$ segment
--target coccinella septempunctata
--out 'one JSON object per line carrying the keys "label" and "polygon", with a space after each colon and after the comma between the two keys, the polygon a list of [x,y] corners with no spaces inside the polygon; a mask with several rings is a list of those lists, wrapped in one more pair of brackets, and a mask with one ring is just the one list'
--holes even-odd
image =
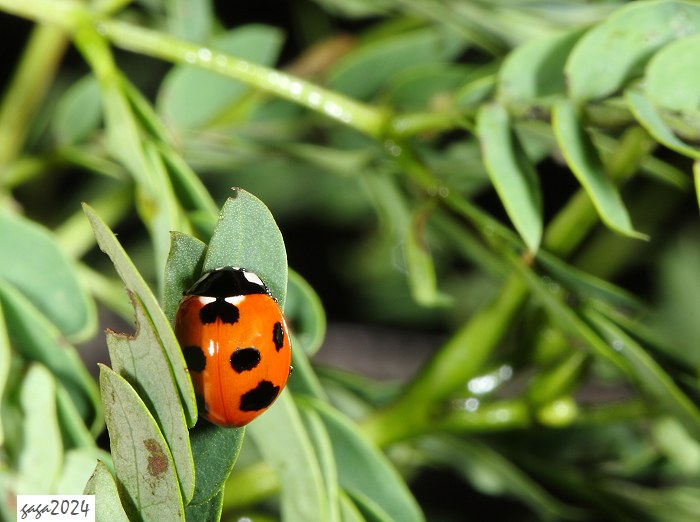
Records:
{"label": "coccinella septempunctata", "polygon": [[184,294],[175,317],[175,332],[183,352],[193,383],[201,415],[213,423],[227,427],[239,427],[247,424],[270,406],[285,386],[291,370],[291,349],[287,327],[280,308],[265,285],[256,274],[241,268],[225,267],[206,273]]}

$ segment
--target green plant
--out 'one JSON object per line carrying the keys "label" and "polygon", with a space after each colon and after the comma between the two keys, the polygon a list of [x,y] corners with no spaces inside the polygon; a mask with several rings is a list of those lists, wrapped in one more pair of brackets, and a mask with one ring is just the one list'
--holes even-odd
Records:
{"label": "green plant", "polygon": [[[469,508],[449,498],[442,506],[416,502],[407,486],[432,469],[448,470],[460,488],[517,499],[504,519],[687,520],[699,516],[700,416],[698,401],[697,249],[697,204],[688,204],[699,175],[698,120],[700,7],[695,2],[480,2],[322,0],[291,5],[303,54],[284,70],[277,66],[283,41],[279,30],[259,24],[222,30],[211,2],[0,0],[0,9],[43,24],[35,27],[0,110],[0,309],[0,379],[3,446],[0,491],[63,491],[68,478],[85,483],[96,459],[102,460],[87,487],[105,499],[103,519],[129,518],[206,520],[252,513],[261,520],[464,520]],[[204,270],[226,264],[245,266],[262,275],[293,324],[295,374],[278,404],[244,431],[197,426],[191,388],[169,324],[183,289]],[[356,235],[323,265],[361,306],[363,319],[438,330],[446,339],[417,374],[402,384],[380,383],[312,364],[326,329],[322,305],[309,284],[288,269],[284,245],[267,205],[281,224],[300,220]],[[101,368],[102,410],[94,383],[65,341],[81,342],[95,330],[94,300],[139,324],[136,337],[107,334],[112,368]],[[71,82],[57,65],[70,38],[91,72]],[[61,171],[80,183],[52,213],[44,211],[37,185],[62,198]],[[127,229],[134,209],[146,233],[125,234],[134,263],[109,229]],[[350,39],[336,36],[331,25],[350,18],[371,20]],[[112,458],[95,447],[104,412],[110,433]],[[93,251],[93,237],[113,261],[121,282]],[[139,496],[144,487],[153,489],[172,514]],[[141,352],[149,354],[146,371],[133,363]],[[658,287],[633,276],[659,274]],[[164,73],[154,57],[176,65]],[[36,473],[36,461],[45,461],[49,472]],[[155,103],[142,93],[156,86]],[[77,206],[88,200],[87,221]],[[37,443],[49,432],[52,445]]]}

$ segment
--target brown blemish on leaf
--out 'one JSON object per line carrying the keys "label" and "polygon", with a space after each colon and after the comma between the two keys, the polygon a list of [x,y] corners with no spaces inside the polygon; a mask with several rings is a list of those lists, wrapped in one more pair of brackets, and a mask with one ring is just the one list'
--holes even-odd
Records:
{"label": "brown blemish on leaf", "polygon": [[167,458],[161,447],[155,439],[152,438],[144,440],[144,445],[149,453],[147,470],[149,475],[155,478],[157,478],[168,469],[168,463]]}

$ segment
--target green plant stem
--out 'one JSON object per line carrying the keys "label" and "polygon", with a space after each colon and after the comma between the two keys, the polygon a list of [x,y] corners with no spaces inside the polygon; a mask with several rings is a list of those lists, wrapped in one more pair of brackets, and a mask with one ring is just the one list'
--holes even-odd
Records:
{"label": "green plant stem", "polygon": [[452,108],[446,111],[408,113],[396,115],[391,122],[391,133],[393,137],[404,138],[423,133],[435,133],[454,129],[465,125],[464,119],[473,117],[473,110],[469,109],[462,109]]}
{"label": "green plant stem", "polygon": [[[11,13],[40,22],[56,24],[72,33],[88,26],[93,26],[115,45],[124,49],[177,63],[184,63],[207,69],[250,85],[258,89],[292,101],[356,129],[371,136],[379,138],[386,134],[391,114],[387,109],[368,105],[323,88],[300,78],[246,61],[201,45],[181,40],[162,33],[123,22],[107,19],[74,2],[54,0],[26,0],[20,3],[13,0],[0,0],[0,8]],[[111,2],[105,5],[112,6]]]}
{"label": "green plant stem", "polygon": [[68,41],[66,33],[58,27],[46,26],[34,27],[25,49],[20,58],[19,65],[6,91],[0,106],[0,167],[5,166],[16,158],[23,146],[33,118],[44,98],[67,46]]}
{"label": "green plant stem", "polygon": [[439,412],[435,410],[437,401],[443,399],[471,377],[477,375],[520,309],[527,295],[527,289],[519,278],[511,276],[507,279],[499,293],[492,302],[474,315],[439,351],[429,362],[401,395],[398,400],[386,409],[378,411],[363,423],[363,430],[378,444],[382,446],[422,432],[431,424]]}
{"label": "green plant stem", "polygon": [[337,93],[322,88],[303,79],[238,58],[201,45],[187,42],[158,32],[113,20],[107,20],[98,23],[98,31],[103,34],[118,47],[128,50],[178,63],[183,63],[208,69],[306,107],[374,137],[383,136],[390,115],[386,109],[367,105]]}
{"label": "green plant stem", "polygon": [[[58,26],[72,33],[87,25],[94,26],[100,34],[111,40],[113,44],[124,49],[177,63],[185,63],[233,78],[257,89],[289,100],[358,130],[377,139],[408,136],[423,132],[437,132],[464,127],[464,120],[470,113],[469,109],[455,109],[448,111],[393,115],[388,108],[369,105],[329,90],[297,77],[249,62],[204,46],[175,38],[163,33],[105,17],[105,15],[126,6],[130,0],[99,0],[93,10],[69,0],[0,0],[0,9],[33,20]],[[604,127],[618,127],[634,120],[624,105],[611,103],[606,105],[594,104],[584,108],[590,123]],[[523,106],[515,110],[526,119],[538,105],[534,103],[531,107]]]}
{"label": "green plant stem", "polygon": [[[584,370],[589,357],[587,353],[582,350],[568,350],[564,357],[557,365],[538,374],[529,382],[527,395],[530,401],[535,404],[543,404],[552,401],[566,393],[573,392],[578,385],[582,374]],[[559,342],[563,343],[565,338],[561,337]],[[559,348],[566,348],[562,346]]]}
{"label": "green plant stem", "polygon": [[533,422],[532,413],[528,404],[524,400],[513,399],[500,401],[476,407],[474,411],[466,411],[463,407],[456,406],[449,414],[444,416],[438,423],[438,430],[443,430],[455,433],[466,433],[489,432],[504,430],[509,430],[529,427]]}

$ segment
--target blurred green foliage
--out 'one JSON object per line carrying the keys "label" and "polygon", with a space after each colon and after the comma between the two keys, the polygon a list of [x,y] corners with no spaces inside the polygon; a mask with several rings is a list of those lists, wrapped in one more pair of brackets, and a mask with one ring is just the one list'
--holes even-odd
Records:
{"label": "blurred green foliage", "polygon": [[[382,521],[541,520],[687,521],[700,517],[699,301],[700,73],[700,5],[689,1],[576,1],[300,0],[284,5],[283,28],[261,12],[248,17],[223,3],[198,0],[0,1],[7,27],[19,16],[35,21],[26,40],[18,28],[10,37],[20,52],[0,106],[0,516],[11,520],[15,493],[97,493],[99,519],[188,520]],[[293,330],[295,374],[275,406],[243,432],[197,424],[192,392],[170,325],[181,292],[203,271],[222,264],[242,265],[259,273],[283,306]],[[402,382],[382,382],[313,363],[326,329],[325,308],[332,318],[385,324],[404,332],[428,330],[443,340],[417,374]],[[101,394],[74,347],[97,336],[97,310],[109,310],[139,324],[137,337],[107,334],[112,368],[100,367]],[[149,461],[156,456],[168,465],[161,482],[149,481]],[[166,513],[139,496],[148,489],[173,512]],[[97,446],[106,422],[111,440],[111,455]],[[130,363],[140,351],[149,355],[143,367]]]}

